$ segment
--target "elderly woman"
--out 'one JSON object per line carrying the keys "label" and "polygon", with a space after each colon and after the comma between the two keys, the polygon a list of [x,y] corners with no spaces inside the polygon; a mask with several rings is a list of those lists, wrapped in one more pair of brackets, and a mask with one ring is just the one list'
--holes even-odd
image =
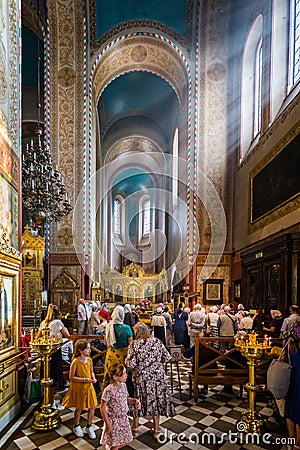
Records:
{"label": "elderly woman", "polygon": [[153,418],[154,430],[154,437],[157,438],[161,432],[159,425],[160,415],[169,417],[175,415],[174,407],[171,402],[171,397],[164,368],[164,364],[172,358],[160,340],[151,336],[150,332],[146,324],[139,322],[135,327],[135,333],[136,339],[130,343],[128,350],[128,355],[126,360],[126,364],[132,371],[132,377],[135,397],[140,400],[141,406],[141,410],[134,409],[130,409],[130,413],[133,417],[133,424],[132,431],[135,438],[138,433],[139,417]]}
{"label": "elderly woman", "polygon": [[[218,327],[218,318],[219,320],[218,307],[213,305],[210,309],[210,311],[207,316],[207,334],[211,337],[218,337],[219,330]],[[213,342],[212,345],[217,348],[219,347],[219,343],[217,342]]]}
{"label": "elderly woman", "polygon": [[132,331],[133,333],[133,328],[135,324],[135,321],[133,316],[131,307],[129,304],[125,304],[124,307],[125,316],[124,319],[124,324],[129,325]]}
{"label": "elderly woman", "polygon": [[130,327],[124,323],[125,312],[123,306],[117,305],[114,310],[111,317],[111,321],[106,325],[104,342],[107,346],[107,350],[106,355],[104,369],[104,381],[106,378],[106,374],[110,367],[117,363],[124,364],[125,359],[127,355],[128,347],[133,338],[133,334]]}
{"label": "elderly woman", "polygon": [[206,317],[205,313],[201,311],[202,307],[201,304],[195,304],[194,309],[190,314],[188,321],[190,338],[190,347],[192,347],[195,343],[195,337],[197,332],[199,332],[200,336],[203,336],[203,329],[205,324],[206,318]]}
{"label": "elderly woman", "polygon": [[163,313],[163,309],[160,307],[158,307],[155,314],[153,315],[151,323],[151,327],[153,327],[153,335],[162,341],[163,344],[166,345],[166,322],[165,318],[162,313]]}

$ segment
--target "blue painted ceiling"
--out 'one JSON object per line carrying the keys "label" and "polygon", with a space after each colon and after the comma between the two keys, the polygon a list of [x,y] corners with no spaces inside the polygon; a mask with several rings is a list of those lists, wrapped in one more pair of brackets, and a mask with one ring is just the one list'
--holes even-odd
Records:
{"label": "blue painted ceiling", "polygon": [[96,29],[97,39],[112,28],[123,22],[138,19],[148,19],[161,22],[173,29],[184,37],[185,32],[186,0],[112,0],[106,1],[100,0],[96,0]]}
{"label": "blue painted ceiling", "polygon": [[101,111],[101,119],[102,123],[107,124],[118,118],[133,114],[138,114],[150,118],[164,128],[164,119],[167,123],[169,119],[168,111],[172,108],[176,108],[177,100],[175,93],[169,84],[159,77],[153,74],[139,71],[126,74],[114,80],[103,92],[101,102],[102,106]]}
{"label": "blue painted ceiling", "polygon": [[139,169],[135,168],[128,168],[119,173],[116,177],[113,183],[113,187],[112,192],[114,198],[116,193],[120,193],[126,197],[139,191],[144,191],[142,190],[153,188],[154,186],[153,180],[151,176],[147,173]]}
{"label": "blue painted ceiling", "polygon": [[[142,117],[153,120],[163,131],[168,141],[173,134],[175,126],[174,119],[179,109],[178,101],[174,92],[167,82],[155,75],[147,72],[138,71],[131,73],[127,73],[113,81],[104,91],[98,107],[102,136],[116,120],[126,117]],[[146,19],[161,23],[185,38],[186,32],[187,0],[112,0],[106,1],[96,0],[96,38],[99,39],[104,34],[118,25],[127,21],[142,20]]]}

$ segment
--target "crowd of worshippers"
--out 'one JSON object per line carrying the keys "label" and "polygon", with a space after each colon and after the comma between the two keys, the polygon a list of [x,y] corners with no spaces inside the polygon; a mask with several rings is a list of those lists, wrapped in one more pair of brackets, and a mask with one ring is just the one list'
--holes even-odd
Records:
{"label": "crowd of worshippers", "polygon": [[[300,449],[300,388],[300,318],[298,305],[291,305],[288,316],[284,318],[278,309],[270,310],[271,320],[267,321],[262,311],[247,312],[241,303],[235,311],[232,305],[213,306],[208,313],[197,303],[191,311],[180,302],[172,317],[167,307],[162,303],[157,305],[152,317],[151,326],[139,321],[138,314],[131,305],[118,305],[109,313],[106,308],[93,306],[88,325],[97,329],[102,325],[103,343],[106,347],[100,409],[105,424],[100,443],[117,449],[131,442],[139,433],[139,417],[153,417],[153,437],[158,438],[162,431],[160,424],[160,415],[172,417],[175,413],[165,371],[165,365],[172,357],[166,346],[168,339],[186,349],[184,355],[188,358],[193,357],[195,350],[195,333],[210,336],[234,337],[237,332],[256,332],[259,336],[267,334],[273,337],[282,336],[284,345],[282,350],[284,358],[288,360],[292,367],[289,389],[280,415],[286,419],[289,437],[295,439],[294,449]],[[93,361],[90,356],[91,344],[89,340],[77,339],[73,353],[67,346],[70,337],[67,329],[61,320],[61,314],[56,305],[49,304],[46,316],[39,329],[37,336],[41,335],[43,328],[49,328],[52,336],[66,339],[66,343],[53,354],[50,364],[50,375],[53,380],[50,395],[52,408],[75,407],[73,432],[78,437],[83,437],[85,432],[92,440],[97,437],[92,425],[95,408],[98,404],[93,386],[97,381],[93,369]],[[229,347],[212,348],[219,342],[211,340],[211,345],[206,346],[200,343],[201,363],[206,364],[211,361],[210,368],[217,368],[216,355],[226,351]],[[63,387],[63,360],[69,357],[70,368],[69,375],[69,389],[60,405],[54,399],[55,388]],[[246,361],[239,351],[231,348],[230,353],[231,358],[225,361],[226,368],[233,369],[235,363],[247,365]],[[80,424],[81,412],[88,408],[88,423],[83,431]],[[78,306],[78,313],[84,310],[88,317],[85,302],[81,299]],[[103,318],[95,326],[92,320],[93,314]],[[233,393],[231,385],[223,388],[229,393]],[[208,384],[200,392],[205,395],[208,391]],[[86,332],[85,325],[80,328],[80,332]],[[124,413],[120,420],[119,409]],[[131,427],[128,417],[132,418]]]}
{"label": "crowd of worshippers", "polygon": [[[281,311],[275,307],[265,316],[263,309],[247,310],[241,302],[236,308],[232,304],[210,307],[209,311],[199,303],[195,304],[192,310],[180,302],[172,315],[167,304],[159,303],[152,314],[150,327],[154,336],[161,340],[165,346],[176,345],[181,345],[186,349],[194,347],[196,332],[202,337],[226,337],[231,338],[241,331],[246,333],[255,332],[259,338],[267,336],[275,339],[284,337],[284,333],[299,320],[299,305],[291,305],[289,317],[285,317]],[[77,309],[77,334],[82,335],[105,335],[105,329],[111,318],[107,303],[94,302],[89,309],[84,299],[80,299]],[[134,327],[140,320],[139,315],[142,311],[139,305],[124,304],[124,324],[128,325],[133,332]],[[223,341],[220,345],[221,352],[227,350],[229,343]],[[219,348],[219,344],[213,342],[212,344]]]}

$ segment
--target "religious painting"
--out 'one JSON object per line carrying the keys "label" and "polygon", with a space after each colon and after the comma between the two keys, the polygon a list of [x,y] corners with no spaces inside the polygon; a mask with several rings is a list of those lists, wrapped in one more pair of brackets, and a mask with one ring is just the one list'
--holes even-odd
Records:
{"label": "religious painting", "polygon": [[59,309],[62,311],[72,311],[73,307],[73,293],[71,292],[67,292],[69,293],[60,293],[60,304]]}
{"label": "religious painting", "polygon": [[223,301],[223,279],[209,279],[204,282],[204,303],[222,303]]}
{"label": "religious painting", "polygon": [[36,251],[34,250],[25,250],[23,254],[23,266],[27,268],[29,267],[32,268],[36,268],[37,264],[37,258]]}
{"label": "religious painting", "polygon": [[153,291],[152,284],[148,283],[149,284],[146,284],[144,293],[144,297],[148,299],[149,300],[151,300],[153,295]]}
{"label": "religious painting", "polygon": [[8,239],[11,246],[18,249],[18,193],[16,189],[8,182],[4,176],[0,174],[0,231],[5,234]]}
{"label": "religious painting", "polygon": [[4,275],[0,275],[0,351],[6,349],[10,347],[14,344],[14,336],[12,328],[12,325],[14,313],[13,309],[15,293],[14,284],[14,277],[2,274]]}
{"label": "religious painting", "polygon": [[251,178],[251,222],[255,222],[290,200],[299,196],[300,190],[300,179],[299,175],[300,167],[300,155],[299,151],[300,139],[300,135],[298,135],[285,146],[270,162]]}
{"label": "religious painting", "polygon": [[123,298],[123,287],[121,283],[116,283],[115,288],[114,299],[116,303],[121,302],[122,302]]}
{"label": "religious painting", "polygon": [[239,301],[241,297],[241,280],[237,280],[235,281],[234,282],[234,297],[236,301]]}

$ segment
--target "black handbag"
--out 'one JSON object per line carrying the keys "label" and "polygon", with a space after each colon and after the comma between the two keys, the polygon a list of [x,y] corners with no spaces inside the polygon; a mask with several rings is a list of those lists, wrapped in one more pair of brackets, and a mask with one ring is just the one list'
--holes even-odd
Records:
{"label": "black handbag", "polygon": [[127,373],[127,378],[126,383],[129,396],[130,397],[134,398],[134,385],[132,379],[132,371],[130,368]]}

